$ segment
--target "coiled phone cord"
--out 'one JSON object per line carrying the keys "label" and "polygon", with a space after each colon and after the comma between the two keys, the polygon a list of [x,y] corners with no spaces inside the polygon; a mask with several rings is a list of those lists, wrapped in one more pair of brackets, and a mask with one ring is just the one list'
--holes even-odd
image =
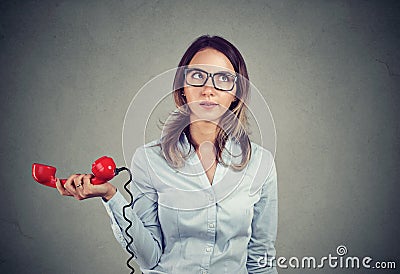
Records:
{"label": "coiled phone cord", "polygon": [[133,196],[128,187],[128,186],[132,181],[133,176],[132,175],[131,171],[127,168],[126,167],[117,168],[117,170],[118,174],[120,171],[124,170],[128,172],[130,177],[128,181],[124,184],[124,188],[130,196],[130,200],[129,204],[125,205],[123,208],[123,216],[124,218],[129,224],[125,230],[125,232],[129,240],[126,246],[126,248],[127,252],[131,255],[128,259],[126,263],[129,269],[131,269],[131,274],[132,274],[136,271],[135,270],[130,264],[131,261],[136,257],[134,253],[130,250],[130,246],[133,242],[133,238],[131,236],[128,231],[132,226],[132,221],[126,217],[126,209],[132,207],[134,203]]}
{"label": "coiled phone cord", "polygon": [[126,248],[127,252],[131,255],[128,259],[126,263],[127,265],[131,270],[130,274],[134,274],[135,270],[130,264],[130,263],[136,256],[129,248],[132,243],[133,243],[133,239],[129,233],[128,231],[132,226],[132,221],[126,217],[126,209],[131,207],[133,209],[134,206],[137,201],[144,196],[150,192],[143,192],[139,193],[135,199],[134,199],[132,194],[128,187],[128,186],[132,181],[133,177],[131,172],[128,168],[124,167],[122,167],[116,169],[116,174],[120,173],[119,172],[124,170],[128,172],[130,176],[129,180],[124,184],[124,188],[129,195],[130,197],[130,202],[126,205],[123,208],[123,216],[124,218],[129,224],[125,230],[125,232],[128,238],[129,238],[129,242],[127,243]]}

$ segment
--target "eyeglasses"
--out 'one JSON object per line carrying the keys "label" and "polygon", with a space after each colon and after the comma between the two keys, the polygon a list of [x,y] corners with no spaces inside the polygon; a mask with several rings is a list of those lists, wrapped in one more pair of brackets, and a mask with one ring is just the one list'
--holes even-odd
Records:
{"label": "eyeglasses", "polygon": [[230,91],[234,88],[237,78],[237,76],[227,72],[209,73],[201,69],[195,68],[186,68],[184,71],[186,84],[196,87],[201,87],[205,85],[209,77],[211,77],[214,88],[218,90],[225,91]]}

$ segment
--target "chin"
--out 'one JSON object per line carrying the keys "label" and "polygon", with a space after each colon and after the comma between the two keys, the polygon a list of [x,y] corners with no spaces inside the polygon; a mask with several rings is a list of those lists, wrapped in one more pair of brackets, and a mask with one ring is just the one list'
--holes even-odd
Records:
{"label": "chin", "polygon": [[192,109],[191,112],[191,120],[201,120],[215,122],[217,123],[220,119],[222,115],[223,115],[225,111],[207,111],[200,109]]}

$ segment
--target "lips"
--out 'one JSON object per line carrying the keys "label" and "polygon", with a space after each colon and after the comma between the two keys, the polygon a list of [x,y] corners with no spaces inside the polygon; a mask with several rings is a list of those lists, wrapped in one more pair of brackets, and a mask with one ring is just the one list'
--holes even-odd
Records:
{"label": "lips", "polygon": [[213,106],[218,105],[218,104],[211,101],[204,101],[200,102],[200,105],[207,106]]}

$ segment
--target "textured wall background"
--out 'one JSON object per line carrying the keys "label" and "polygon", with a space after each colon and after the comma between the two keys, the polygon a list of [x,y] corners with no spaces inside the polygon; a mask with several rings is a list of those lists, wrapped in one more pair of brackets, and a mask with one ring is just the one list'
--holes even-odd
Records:
{"label": "textured wall background", "polygon": [[[400,144],[399,140],[400,66],[400,6],[398,1],[198,1],[191,3],[184,1],[0,1],[1,166],[0,273],[128,273],[125,263],[127,256],[113,237],[105,210],[97,198],[80,202],[66,197],[60,197],[57,192],[34,183],[30,174],[31,162],[51,163],[60,168],[58,175],[65,176],[79,171],[88,173],[92,161],[102,155],[112,155],[118,164],[123,164],[121,132],[124,115],[130,101],[141,86],[154,76],[176,66],[185,49],[198,36],[205,33],[221,35],[234,43],[242,52],[247,62],[252,82],[262,91],[272,109],[277,129],[277,165],[279,180],[279,228],[276,246],[279,256],[292,257],[335,255],[338,244],[346,245],[350,256],[371,256],[375,260],[395,260],[399,269],[399,184]],[[323,273],[365,273],[365,270],[325,269]],[[303,269],[282,269],[280,273],[308,273]],[[121,188],[125,177],[112,181]],[[386,270],[381,273],[396,273]]]}

